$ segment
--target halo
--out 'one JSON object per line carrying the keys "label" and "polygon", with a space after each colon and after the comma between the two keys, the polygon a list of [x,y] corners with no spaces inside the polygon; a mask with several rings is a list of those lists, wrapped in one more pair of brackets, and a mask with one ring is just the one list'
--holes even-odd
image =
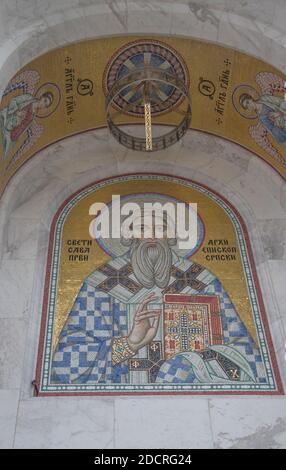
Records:
{"label": "halo", "polygon": [[[176,198],[166,195],[152,192],[153,193],[138,193],[121,196],[121,203],[131,202],[136,203],[142,208],[143,203],[147,202],[152,203],[159,202],[163,203],[170,202],[185,202],[176,199]],[[120,239],[111,237],[107,238],[101,238],[101,237],[95,240],[102,249],[109,255],[113,257],[121,256],[125,254],[129,251],[129,247],[122,244]],[[173,251],[179,256],[187,258],[195,253],[200,247],[204,239],[205,231],[204,224],[198,213],[197,225],[198,229],[198,236],[196,245],[192,250],[179,248],[178,241],[172,246]],[[105,217],[104,209],[98,217]],[[188,224],[188,211],[186,207],[186,221]],[[111,226],[111,209],[109,211],[110,228]],[[110,209],[111,203],[106,206]]]}
{"label": "halo", "polygon": [[232,96],[232,100],[235,110],[242,116],[247,119],[256,119],[257,117],[257,112],[250,110],[244,109],[241,104],[240,101],[241,96],[244,94],[250,95],[253,100],[258,100],[260,96],[257,90],[253,87],[249,85],[244,85],[244,84],[236,87],[234,91]]}
{"label": "halo", "polygon": [[48,92],[52,93],[53,97],[52,103],[49,107],[44,109],[38,110],[36,116],[39,118],[45,118],[49,116],[53,113],[54,113],[57,108],[59,104],[61,95],[59,87],[56,84],[52,83],[45,83],[39,87],[35,94],[35,98],[40,99],[43,94]]}

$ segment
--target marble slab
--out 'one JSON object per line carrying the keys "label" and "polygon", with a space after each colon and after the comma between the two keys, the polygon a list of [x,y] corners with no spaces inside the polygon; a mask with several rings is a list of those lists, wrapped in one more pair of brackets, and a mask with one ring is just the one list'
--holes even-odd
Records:
{"label": "marble slab", "polygon": [[52,398],[33,398],[26,400],[20,402],[19,407],[17,425],[15,439],[15,448],[37,448],[41,449],[62,448],[70,449],[77,448],[99,449],[113,448],[113,435],[114,405],[112,399],[102,399],[98,397],[94,399],[80,397],[78,398]]}
{"label": "marble slab", "polygon": [[19,388],[21,383],[23,362],[25,347],[25,343],[27,327],[27,323],[24,319],[14,318],[10,319],[5,318],[1,319],[0,342],[1,346],[0,351],[0,389],[11,388]]}
{"label": "marble slab", "polygon": [[19,390],[15,389],[10,390],[6,389],[4,390],[0,390],[0,449],[11,449],[13,446],[18,407]]}
{"label": "marble slab", "polygon": [[286,449],[286,398],[282,398],[228,399],[212,399],[210,403],[210,412],[215,448],[242,449]]}
{"label": "marble slab", "polygon": [[15,318],[25,318],[29,317],[29,308],[31,299],[34,271],[34,260],[5,260],[0,263],[0,318],[12,319]]}
{"label": "marble slab", "polygon": [[116,399],[115,404],[115,448],[139,448],[150,449],[155,448],[159,449],[170,448],[211,448],[213,444],[210,424],[208,404],[208,400],[194,397],[157,397],[147,398],[142,397],[138,398],[128,398]]}
{"label": "marble slab", "polygon": [[284,0],[277,0],[273,3],[266,0],[218,0],[214,1],[200,0],[193,1],[181,0],[176,2],[157,0],[107,0],[61,0],[57,2],[42,0],[38,0],[36,9],[34,0],[3,0],[1,4],[0,21],[0,81],[3,87],[19,68],[46,51],[64,44],[102,35],[129,33],[149,33],[173,34],[191,36],[206,40],[217,41],[259,56],[278,67],[284,68],[282,46],[285,50],[285,7]]}

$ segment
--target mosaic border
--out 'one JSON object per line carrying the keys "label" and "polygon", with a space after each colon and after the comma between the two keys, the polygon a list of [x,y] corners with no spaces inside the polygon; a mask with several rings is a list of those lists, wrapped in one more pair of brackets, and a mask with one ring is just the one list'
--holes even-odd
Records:
{"label": "mosaic border", "polygon": [[[36,382],[39,395],[126,395],[184,394],[267,394],[271,395],[284,394],[283,388],[277,364],[270,332],[254,262],[247,230],[244,222],[237,210],[225,199],[220,195],[206,186],[184,178],[170,175],[153,173],[131,173],[107,178],[91,184],[75,193],[62,204],[53,219],[50,236],[44,295],[43,310],[36,375]],[[95,190],[115,183],[138,179],[142,180],[147,179],[158,179],[176,183],[186,187],[191,187],[206,195],[216,202],[229,216],[234,226],[239,245],[245,275],[263,360],[269,382],[265,384],[187,384],[150,384],[90,385],[83,384],[71,385],[48,385],[50,372],[53,330],[53,315],[57,290],[57,276],[60,259],[61,241],[62,230],[67,216],[75,204]]]}

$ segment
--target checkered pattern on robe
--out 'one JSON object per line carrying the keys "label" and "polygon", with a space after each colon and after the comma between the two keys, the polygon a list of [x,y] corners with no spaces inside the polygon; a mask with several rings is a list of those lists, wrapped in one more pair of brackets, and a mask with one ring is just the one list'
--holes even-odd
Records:
{"label": "checkered pattern on robe", "polygon": [[[129,302],[139,303],[152,291],[163,300],[162,290],[157,288],[148,289],[142,288],[135,295],[129,294],[123,286],[112,288],[112,294],[104,292],[97,287],[101,284],[105,277],[102,273],[95,271],[87,279],[82,286],[73,307],[61,332],[58,344],[52,362],[51,382],[65,384],[90,383],[127,383],[129,379],[128,361],[112,366],[112,338],[126,336],[132,325],[127,324]],[[266,374],[260,353],[246,327],[239,317],[228,295],[219,280],[205,268],[198,277],[204,282],[204,288],[196,290],[194,286],[183,288],[180,293],[189,294],[211,294],[218,295],[220,299],[224,344],[231,346],[241,353],[249,363],[257,382],[266,383]],[[158,382],[181,382],[192,383],[196,379],[191,369],[186,375],[186,366],[180,358],[167,360],[162,366],[157,377]],[[119,268],[130,262],[129,257],[123,256],[110,261],[107,265]],[[193,263],[187,259],[178,258],[174,265],[183,271],[187,271]],[[122,301],[124,295],[126,295],[126,302]],[[171,277],[169,285],[175,280]],[[117,294],[121,299],[116,298]]]}
{"label": "checkered pattern on robe", "polygon": [[64,384],[95,383],[123,383],[127,381],[128,369],[127,363],[123,363],[112,366],[112,338],[121,337],[127,335],[127,315],[126,304],[118,301],[106,293],[97,290],[85,282],[82,286],[65,325],[62,329],[52,363],[51,382]]}

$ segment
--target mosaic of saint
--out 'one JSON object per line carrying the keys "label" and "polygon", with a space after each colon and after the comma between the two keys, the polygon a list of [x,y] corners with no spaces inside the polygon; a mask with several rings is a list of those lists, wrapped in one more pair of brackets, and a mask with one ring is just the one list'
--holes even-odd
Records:
{"label": "mosaic of saint", "polygon": [[[44,361],[38,365],[37,381],[41,393],[104,392],[109,393],[220,392],[225,391],[240,393],[277,393],[281,387],[260,294],[249,252],[250,248],[238,217],[224,201],[204,188],[181,179],[161,176],[134,175],[115,178],[94,186],[69,202],[57,222],[50,276],[48,280],[49,298],[45,299],[40,356]],[[197,246],[190,251],[179,248],[178,239],[156,238],[154,233],[151,238],[124,239],[102,238],[96,241],[88,238],[88,204],[103,199],[109,204],[112,192],[122,195],[123,199],[142,205],[146,202],[197,201],[199,214]]]}
{"label": "mosaic of saint", "polygon": [[[285,96],[286,90],[285,81],[280,77],[272,73],[266,72],[259,72],[256,77],[256,81],[262,92],[261,96],[254,87],[247,85],[239,85],[235,90],[233,94],[233,103],[236,110],[243,117],[249,119],[257,119],[258,123],[254,126],[250,126],[249,131],[250,136],[254,139],[257,144],[280,162],[285,168],[286,162],[279,150],[286,151],[286,105]],[[269,135],[274,139],[274,145],[270,142]]]}
{"label": "mosaic of saint", "polygon": [[0,129],[2,134],[3,150],[3,158],[6,159],[16,146],[17,150],[13,154],[13,163],[30,149],[35,143],[44,131],[44,127],[40,124],[39,120],[49,116],[53,113],[59,104],[60,96],[59,88],[54,83],[46,83],[40,86],[35,91],[35,88],[40,79],[39,72],[32,70],[28,70],[14,77],[5,90],[3,97],[8,97],[12,95],[7,105],[0,110]]}

